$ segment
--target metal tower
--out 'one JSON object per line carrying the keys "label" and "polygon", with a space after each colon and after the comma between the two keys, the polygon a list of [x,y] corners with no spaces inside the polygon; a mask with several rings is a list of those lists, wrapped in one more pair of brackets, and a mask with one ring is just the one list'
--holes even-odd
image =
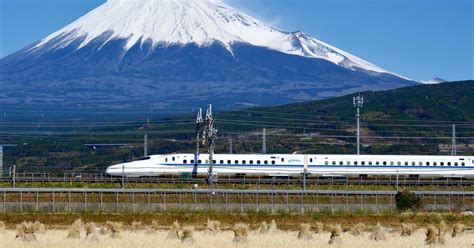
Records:
{"label": "metal tower", "polygon": [[353,103],[355,108],[357,108],[356,119],[357,117],[357,155],[360,155],[360,108],[364,107],[363,106],[364,101],[363,97],[360,96],[360,93],[359,96],[353,98]]}
{"label": "metal tower", "polygon": [[204,132],[204,122],[202,116],[202,110],[201,107],[198,111],[196,118],[196,127],[195,131],[196,139],[196,149],[194,157],[194,165],[193,174],[197,174],[197,170],[198,162],[200,151],[201,133]]}
{"label": "metal tower", "polygon": [[212,184],[216,180],[215,176],[213,172],[213,166],[214,160],[213,162],[214,147],[215,143],[214,142],[217,137],[217,129],[214,128],[214,118],[212,114],[212,105],[209,105],[206,112],[206,118],[205,122],[206,126],[205,130],[206,138],[207,143],[208,141],[209,161],[208,176],[207,180],[209,184]]}
{"label": "metal tower", "polygon": [[147,139],[148,141],[147,137],[147,134],[145,134],[144,137],[144,157],[147,157],[148,156],[148,152]]}
{"label": "metal tower", "polygon": [[267,153],[266,144],[266,128],[263,128],[262,135],[262,154],[266,154]]}
{"label": "metal tower", "polygon": [[457,155],[456,144],[456,135],[455,124],[453,124],[452,127],[452,145],[451,154],[452,156],[456,156]]}

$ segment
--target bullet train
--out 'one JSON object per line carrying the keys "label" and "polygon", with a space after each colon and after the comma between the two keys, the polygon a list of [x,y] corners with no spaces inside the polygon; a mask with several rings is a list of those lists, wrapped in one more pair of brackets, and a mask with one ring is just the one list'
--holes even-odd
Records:
{"label": "bullet train", "polygon": [[[248,175],[271,176],[298,176],[304,173],[310,176],[333,177],[360,177],[383,176],[425,177],[436,178],[474,178],[474,156],[442,156],[378,155],[356,155],[288,154],[213,154],[212,171],[213,176],[224,175]],[[210,161],[208,154],[200,154],[196,159],[194,154],[170,154],[168,155],[152,155],[139,160],[110,166],[106,169],[106,173],[112,176],[122,176],[131,177],[154,176],[177,174],[208,175]]]}

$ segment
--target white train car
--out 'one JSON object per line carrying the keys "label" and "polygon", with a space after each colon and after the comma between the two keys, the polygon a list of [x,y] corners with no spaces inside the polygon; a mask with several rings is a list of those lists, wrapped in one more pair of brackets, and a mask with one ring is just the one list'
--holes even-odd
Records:
{"label": "white train car", "polygon": [[[474,156],[441,156],[399,155],[353,155],[295,154],[214,154],[213,159],[213,175],[248,175],[271,176],[298,176],[305,172],[311,176],[335,177],[384,176],[406,176],[440,178],[474,178]],[[197,175],[208,175],[209,161],[209,154],[200,154],[195,162],[195,154],[171,154],[167,155],[153,155],[136,161],[114,165],[107,168],[106,173],[112,176],[123,176],[130,177],[153,176],[187,173]]]}

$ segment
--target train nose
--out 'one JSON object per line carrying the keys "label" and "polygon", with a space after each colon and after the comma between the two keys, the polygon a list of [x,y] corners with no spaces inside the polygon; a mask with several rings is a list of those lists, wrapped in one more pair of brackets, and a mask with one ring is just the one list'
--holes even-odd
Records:
{"label": "train nose", "polygon": [[115,175],[120,172],[121,172],[121,168],[124,166],[121,164],[116,164],[118,165],[114,165],[107,167],[107,168],[105,172],[106,174],[111,175]]}

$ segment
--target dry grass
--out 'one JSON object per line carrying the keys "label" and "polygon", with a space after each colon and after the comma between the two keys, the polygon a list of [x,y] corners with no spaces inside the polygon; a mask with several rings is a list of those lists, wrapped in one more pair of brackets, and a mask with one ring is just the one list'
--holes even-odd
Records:
{"label": "dry grass", "polygon": [[270,224],[268,229],[268,233],[270,233],[270,234],[278,232],[278,227],[276,221],[273,219]]}
{"label": "dry grass", "polygon": [[97,232],[97,228],[95,224],[96,223],[91,222],[84,224],[84,228],[86,232],[86,237],[85,235],[84,241],[91,242],[98,242],[99,240],[99,239],[96,233]]}
{"label": "dry grass", "polygon": [[464,232],[465,227],[464,225],[460,223],[456,223],[453,227],[452,233],[451,237],[456,237],[461,236]]}
{"label": "dry grass", "polygon": [[82,221],[81,219],[77,219],[70,227],[68,231],[68,233],[67,238],[76,239],[80,239],[80,234],[82,226]]}
{"label": "dry grass", "polygon": [[167,239],[179,239],[180,237],[179,231],[180,227],[180,225],[178,221],[174,221],[170,228],[170,229],[166,238]]}
{"label": "dry grass", "polygon": [[35,232],[40,233],[44,233],[46,230],[45,225],[42,223],[38,221],[36,221],[33,223],[33,227],[35,231]]}
{"label": "dry grass", "polygon": [[108,221],[107,223],[106,221],[106,225],[108,229],[111,233],[110,238],[116,239],[120,239],[122,238],[121,231],[122,233],[123,224],[120,222],[112,222]]}
{"label": "dry grass", "polygon": [[16,233],[17,231],[15,238],[24,241],[35,241],[37,240],[36,236],[36,232],[40,231],[41,228],[45,228],[43,227],[37,223],[29,222],[24,222],[16,226]]}
{"label": "dry grass", "polygon": [[297,237],[298,239],[303,240],[311,240],[313,238],[311,232],[311,228],[310,224],[305,223],[301,223],[299,227],[299,231]]}
{"label": "dry grass", "polygon": [[365,230],[366,226],[364,223],[358,223],[354,225],[353,225],[350,230],[349,233],[355,236],[359,236],[362,235],[364,230]]}
{"label": "dry grass", "polygon": [[333,245],[338,245],[342,244],[342,240],[340,236],[341,236],[342,230],[342,229],[339,223],[335,225],[330,225],[329,229],[331,233],[330,239],[328,242],[328,244]]}
{"label": "dry grass", "polygon": [[324,224],[321,222],[316,222],[315,225],[314,229],[315,233],[322,233],[324,230]]}
{"label": "dry grass", "polygon": [[370,236],[370,239],[376,241],[385,241],[387,240],[382,226],[380,223],[377,223],[377,224],[373,230]]}
{"label": "dry grass", "polygon": [[445,238],[448,228],[447,224],[443,221],[441,221],[439,225],[438,232],[438,243],[444,245],[446,242],[446,238]]}
{"label": "dry grass", "polygon": [[407,236],[411,236],[416,230],[417,229],[416,224],[410,223],[402,223],[401,228],[401,232],[400,236],[404,237]]}
{"label": "dry grass", "polygon": [[260,225],[256,232],[256,233],[261,234],[263,235],[268,234],[269,230],[269,226],[266,221],[262,221]]}
{"label": "dry grass", "polygon": [[427,228],[426,233],[425,244],[428,245],[435,245],[437,243],[438,231],[436,227],[432,225],[429,225]]}
{"label": "dry grass", "polygon": [[249,225],[243,223],[239,223],[235,225],[232,230],[234,233],[234,235],[233,242],[237,242],[238,243],[243,242],[247,242],[248,236],[250,232],[250,230]]}
{"label": "dry grass", "polygon": [[160,227],[159,223],[155,220],[153,220],[150,225],[145,226],[145,233],[149,234],[153,234],[156,233],[157,230],[161,228]]}
{"label": "dry grass", "polygon": [[[66,239],[68,231],[64,230],[48,230],[43,234],[37,233],[37,241],[33,242],[25,242],[19,239],[15,239],[15,230],[6,230],[5,233],[0,233],[0,248],[7,248],[11,247],[20,248],[130,248],[187,248],[191,247],[196,248],[271,248],[275,247],[282,248],[306,248],[315,247],[328,248],[334,246],[327,244],[330,238],[327,232],[313,234],[313,240],[301,240],[297,239],[297,231],[281,231],[277,234],[261,235],[249,233],[246,243],[237,243],[233,242],[234,235],[233,231],[225,230],[214,236],[204,235],[204,231],[198,231],[194,232],[193,237],[195,241],[193,244],[181,244],[180,240],[170,240],[166,239],[168,233],[167,230],[159,230],[155,233],[150,235],[143,232],[138,233],[129,231],[122,232],[122,239],[116,239],[110,238],[109,234],[103,235],[98,234],[100,241],[96,243],[89,243],[82,240],[70,239]],[[424,241],[425,227],[413,233],[412,236],[400,237],[400,233],[394,232],[386,232],[387,242],[380,242],[367,239],[370,233],[365,231],[363,236],[354,236],[349,233],[339,233],[341,244],[333,247],[348,248],[366,248],[370,247],[385,248],[426,247]],[[474,241],[474,233],[467,230],[462,238],[451,238],[451,236],[446,236],[446,245],[443,247],[452,248],[471,248]],[[435,235],[438,230],[435,228]]]}
{"label": "dry grass", "polygon": [[180,237],[181,241],[181,243],[194,243],[195,241],[193,237],[194,231],[194,226],[185,226],[182,231],[182,233]]}
{"label": "dry grass", "polygon": [[220,229],[221,224],[220,221],[212,221],[208,219],[205,231],[205,234],[210,235],[214,235],[218,234],[221,230]]}
{"label": "dry grass", "polygon": [[143,226],[141,221],[133,221],[131,224],[130,229],[131,227],[131,230],[136,232],[142,229]]}

